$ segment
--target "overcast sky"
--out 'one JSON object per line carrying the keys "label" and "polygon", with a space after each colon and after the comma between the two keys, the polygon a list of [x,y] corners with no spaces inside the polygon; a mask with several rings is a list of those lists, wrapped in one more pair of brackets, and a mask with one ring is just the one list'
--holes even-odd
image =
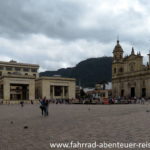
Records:
{"label": "overcast sky", "polygon": [[136,51],[141,51],[142,55],[146,56],[150,49],[150,0],[23,0],[0,0],[0,60],[3,61],[15,60],[19,62],[33,63],[41,65],[40,71],[47,70],[56,70],[56,69],[75,66],[79,62],[88,58],[95,57],[112,56],[112,52],[116,42],[117,36],[119,36],[120,43],[125,51],[125,54],[129,54],[133,45],[135,50]]}

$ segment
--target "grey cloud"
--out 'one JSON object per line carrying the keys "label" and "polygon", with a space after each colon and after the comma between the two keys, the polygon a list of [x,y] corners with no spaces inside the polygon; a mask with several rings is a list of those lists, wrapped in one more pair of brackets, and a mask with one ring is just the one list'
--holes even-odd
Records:
{"label": "grey cloud", "polygon": [[70,35],[72,31],[71,26],[74,26],[77,18],[80,14],[81,10],[80,7],[79,7],[72,3],[63,1],[64,0],[54,0],[56,1],[50,0],[37,1],[33,0],[22,1],[16,0],[8,0],[4,1],[0,0],[0,23],[1,21],[0,28],[0,33],[5,35],[14,37],[26,34],[39,33],[47,34],[48,35],[52,37],[65,36],[65,32],[66,33],[66,37]]}
{"label": "grey cloud", "polygon": [[[149,11],[150,2],[146,0],[134,0],[144,9],[140,11],[129,5],[128,8],[115,13],[109,10],[109,8],[105,8],[95,11],[94,7],[88,7],[88,4],[97,5],[98,0],[82,0],[78,1],[72,0],[27,0],[23,1],[19,0],[0,0],[0,37],[8,40],[8,44],[2,45],[2,40],[0,40],[0,47],[1,55],[11,57],[19,61],[35,63],[39,63],[44,69],[49,68],[47,69],[61,68],[63,65],[72,66],[80,61],[89,57],[96,57],[111,54],[118,34],[122,43],[128,46],[126,47],[135,46],[136,51],[142,50],[145,54],[150,46],[150,30],[149,28],[150,22],[147,21],[149,16],[150,10]],[[52,43],[43,44],[41,40],[30,39],[34,35],[40,38],[43,34],[49,40],[53,39],[55,44],[53,48]],[[31,53],[25,54],[26,50],[27,50],[26,45],[30,45]],[[114,0],[104,1],[99,1],[102,6],[104,2],[111,2],[112,5],[116,1]],[[56,41],[58,40],[62,41],[59,43]],[[132,1],[131,4],[135,4]],[[83,40],[80,43],[79,40]]]}
{"label": "grey cloud", "polygon": [[[119,33],[122,36],[124,40],[128,40],[137,38],[138,32],[134,33],[132,29],[136,26],[141,26],[144,16],[138,12],[132,9],[131,8],[124,12],[124,11],[120,14],[116,15],[108,13],[101,14],[96,18],[99,26],[94,28],[82,28],[79,23],[80,18],[81,19],[85,20],[84,16],[85,14],[94,11],[85,6],[86,4],[73,1],[65,0],[38,0],[40,1],[30,0],[23,1],[17,0],[5,0],[7,1],[0,0],[0,31],[1,35],[14,38],[18,38],[23,37],[27,34],[37,34],[41,33],[53,38],[57,38],[63,40],[87,39],[88,40],[97,40],[101,42],[110,42],[114,40]],[[146,37],[150,32],[145,31]],[[143,3],[144,6],[148,4]]]}

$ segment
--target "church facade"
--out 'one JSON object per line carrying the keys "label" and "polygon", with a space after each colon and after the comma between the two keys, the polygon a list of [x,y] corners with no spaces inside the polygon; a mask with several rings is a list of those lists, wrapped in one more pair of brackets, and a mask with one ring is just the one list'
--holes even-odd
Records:
{"label": "church facade", "polygon": [[143,97],[147,98],[150,97],[150,54],[148,54],[149,58],[149,63],[146,64],[148,65],[143,65],[143,55],[142,57],[140,53],[135,54],[134,49],[133,47],[129,56],[122,57],[124,52],[118,40],[116,45],[113,51],[112,73],[112,96],[115,97],[128,97],[126,98],[133,97]]}

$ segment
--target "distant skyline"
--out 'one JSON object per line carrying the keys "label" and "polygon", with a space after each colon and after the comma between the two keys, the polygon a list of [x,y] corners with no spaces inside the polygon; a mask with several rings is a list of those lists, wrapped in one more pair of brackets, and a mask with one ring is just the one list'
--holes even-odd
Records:
{"label": "distant skyline", "polygon": [[15,60],[19,62],[39,64],[41,69],[39,71],[50,70],[56,70],[60,68],[71,67],[75,66],[79,62],[88,58],[107,56],[112,56],[112,52],[118,37],[119,36],[120,43],[124,51],[124,55],[129,54],[133,46],[136,52],[141,52],[141,54],[145,56],[145,63],[148,59],[147,54],[149,53],[150,47],[150,16],[149,18],[150,10],[150,1],[146,0],[107,0],[37,0],[27,0],[23,1],[17,0],[0,0],[0,61],[6,61]]}

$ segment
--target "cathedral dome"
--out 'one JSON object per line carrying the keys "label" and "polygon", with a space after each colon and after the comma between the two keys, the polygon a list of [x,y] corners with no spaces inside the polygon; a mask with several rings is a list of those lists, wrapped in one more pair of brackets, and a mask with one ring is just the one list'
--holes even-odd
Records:
{"label": "cathedral dome", "polygon": [[117,43],[113,51],[113,53],[116,52],[123,52],[123,50],[120,44],[119,45],[119,40],[117,40]]}

